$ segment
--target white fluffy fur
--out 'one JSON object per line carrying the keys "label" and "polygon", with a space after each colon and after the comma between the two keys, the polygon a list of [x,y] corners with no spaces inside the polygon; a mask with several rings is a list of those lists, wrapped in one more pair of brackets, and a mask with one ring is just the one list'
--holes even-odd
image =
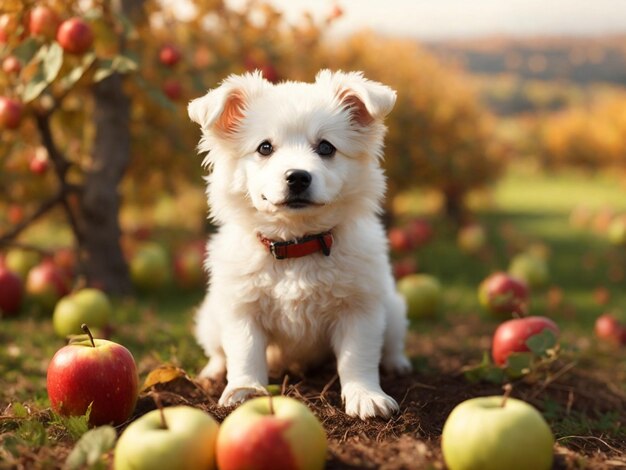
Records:
{"label": "white fluffy fur", "polygon": [[[335,354],[347,414],[360,417],[388,416],[399,408],[395,400],[382,391],[379,381],[379,364],[392,373],[407,373],[411,365],[403,353],[407,321],[404,302],[397,293],[389,264],[386,237],[377,215],[386,185],[380,165],[385,129],[383,119],[393,107],[396,95],[389,87],[365,79],[360,73],[320,71],[314,83],[287,82],[273,85],[256,73],[228,77],[220,87],[189,103],[189,117],[201,126],[203,133],[198,149],[206,155],[204,163],[211,169],[206,183],[211,216],[221,228],[210,240],[206,265],[210,273],[210,289],[197,314],[196,337],[211,359],[200,375],[217,380],[226,374],[227,384],[219,402],[225,406],[239,402],[258,392],[264,393],[269,374],[289,369],[302,371],[311,365],[318,364]],[[287,240],[331,230],[335,241],[330,256],[317,253],[300,258],[275,260],[257,238],[258,233],[275,240]],[[310,193],[315,206],[293,210],[281,204],[286,196],[285,171],[299,168],[312,174]],[[224,133],[215,127],[233,95],[243,100],[242,116],[232,132]],[[332,143],[338,149],[332,158],[322,158],[313,150],[322,138]],[[255,152],[263,140],[270,140],[276,151],[268,158]],[[370,119],[365,122],[355,119],[355,103],[362,105]]]}

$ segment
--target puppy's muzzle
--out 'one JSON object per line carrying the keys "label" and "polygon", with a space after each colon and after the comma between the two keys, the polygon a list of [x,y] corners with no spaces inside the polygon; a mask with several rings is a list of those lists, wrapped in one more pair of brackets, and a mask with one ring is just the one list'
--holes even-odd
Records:
{"label": "puppy's muzzle", "polygon": [[308,171],[297,169],[290,169],[285,172],[285,178],[287,185],[289,196],[293,196],[300,195],[306,191],[311,184],[312,180],[312,175]]}

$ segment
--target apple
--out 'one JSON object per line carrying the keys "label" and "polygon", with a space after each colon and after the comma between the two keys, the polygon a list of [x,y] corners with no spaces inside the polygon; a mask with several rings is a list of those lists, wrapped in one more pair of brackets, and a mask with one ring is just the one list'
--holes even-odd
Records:
{"label": "apple", "polygon": [[92,46],[94,39],[93,31],[90,25],[79,17],[73,17],[63,22],[60,26],[57,33],[57,40],[64,50],[71,54],[81,55],[88,51]]}
{"label": "apple", "polygon": [[317,418],[308,407],[295,399],[283,396],[275,397],[256,397],[241,405],[223,421],[218,434],[216,447],[217,465],[220,470],[259,469],[273,468],[314,470],[324,468],[326,459],[327,441],[324,429]]}
{"label": "apple", "polygon": [[417,272],[417,263],[414,257],[407,257],[393,262],[392,266],[395,279],[400,279],[404,277]]}
{"label": "apple", "polygon": [[29,31],[32,36],[42,36],[53,40],[56,36],[60,21],[59,17],[54,10],[46,6],[38,5],[32,9],[29,15]]}
{"label": "apple", "polygon": [[17,314],[21,306],[23,297],[23,283],[19,276],[8,269],[4,264],[0,263],[0,316],[4,317]]}
{"label": "apple", "polygon": [[170,78],[165,81],[162,86],[162,90],[165,95],[172,101],[176,101],[180,99],[182,95],[182,87],[179,80],[174,78]]}
{"label": "apple", "polygon": [[626,216],[622,215],[614,218],[610,223],[607,229],[607,235],[610,242],[614,245],[618,246],[622,246],[626,245]]}
{"label": "apple", "polygon": [[20,72],[22,67],[19,59],[13,55],[9,55],[3,60],[2,67],[3,71],[8,75],[16,75]]}
{"label": "apple", "polygon": [[608,341],[617,344],[621,344],[626,343],[626,327],[620,323],[616,317],[608,313],[606,313],[599,316],[595,321],[594,330],[595,334],[599,339]]}
{"label": "apple", "polygon": [[389,245],[392,251],[399,252],[404,252],[409,251],[415,248],[413,241],[407,231],[401,228],[397,227],[392,227],[388,232],[388,237]]}
{"label": "apple", "polygon": [[408,310],[408,316],[413,319],[432,317],[436,315],[442,303],[442,290],[440,282],[433,276],[426,274],[413,274],[404,277],[398,281],[397,286],[399,291],[406,299]]}
{"label": "apple", "polygon": [[205,243],[201,241],[189,244],[182,247],[175,253],[173,262],[175,278],[178,285],[184,288],[189,289],[200,287],[205,285],[207,277],[204,268],[204,263],[206,252]]}
{"label": "apple", "polygon": [[52,260],[47,258],[29,271],[26,280],[25,289],[28,296],[32,298],[35,302],[48,311],[52,311],[58,300],[62,297],[69,293],[69,286],[66,278],[61,270],[56,266]]}
{"label": "apple", "polygon": [[78,335],[82,333],[81,325],[85,323],[91,325],[91,328],[100,330],[105,329],[108,325],[112,316],[112,307],[108,297],[105,293],[97,289],[91,288],[85,288],[74,292],[60,299],[54,310],[53,317],[53,326],[57,335],[64,338],[70,335]]}
{"label": "apple", "polygon": [[162,47],[159,52],[159,59],[162,64],[168,67],[173,67],[181,60],[182,56],[181,52],[179,48],[172,44],[167,44]]}
{"label": "apple", "polygon": [[525,281],[530,288],[532,289],[544,287],[549,282],[549,273],[548,266],[544,258],[530,253],[522,253],[517,255],[511,260],[508,271],[512,275]]}
{"label": "apple", "polygon": [[457,244],[462,251],[471,254],[477,253],[484,248],[486,241],[486,235],[484,227],[478,224],[471,224],[460,228],[457,234]]}
{"label": "apple", "polygon": [[140,289],[149,290],[157,289],[164,286],[169,280],[170,276],[170,265],[167,252],[161,245],[151,242],[147,242],[138,248],[137,252],[132,257],[130,263],[130,272],[133,283]]}
{"label": "apple", "polygon": [[526,313],[529,297],[529,293],[528,288],[525,282],[510,275],[504,272],[496,272],[484,279],[479,286],[478,293],[480,304],[489,312],[499,317],[505,317],[509,318],[512,314],[517,314],[522,315]]}
{"label": "apple", "polygon": [[271,64],[264,64],[259,67],[259,71],[260,70],[263,77],[270,82],[275,83],[279,81],[279,76],[277,71],[275,67]]}
{"label": "apple", "polygon": [[17,129],[21,123],[23,108],[23,106],[21,102],[15,99],[9,98],[4,96],[0,96],[0,129]]}
{"label": "apple", "polygon": [[425,244],[431,240],[433,236],[433,229],[431,225],[427,220],[420,218],[415,218],[408,223],[405,229],[411,241],[412,247],[419,247]]}
{"label": "apple", "polygon": [[37,155],[32,158],[29,163],[29,167],[30,171],[34,174],[41,175],[46,173],[49,167],[49,159],[45,156],[41,156]]}
{"label": "apple", "polygon": [[59,267],[66,277],[69,283],[72,281],[76,273],[76,251],[69,247],[63,247],[57,249],[53,254],[53,259],[56,266]]}
{"label": "apple", "polygon": [[518,469],[547,470],[552,468],[554,437],[550,428],[540,413],[532,406],[521,400],[499,396],[488,396],[469,399],[456,406],[448,417],[444,425],[441,441],[443,455],[447,468],[451,470],[467,470],[474,469],[489,470]]}
{"label": "apple", "polygon": [[215,469],[215,451],[219,425],[210,415],[200,409],[187,406],[173,406],[149,412],[131,423],[120,436],[115,448],[113,470],[164,470],[177,469],[182,470]]}
{"label": "apple", "polygon": [[558,326],[549,318],[540,316],[530,316],[522,318],[509,320],[499,325],[493,336],[492,343],[492,357],[495,363],[501,366],[505,365],[510,354],[518,352],[523,352],[530,351],[526,343],[529,338],[547,329],[553,332],[557,338],[560,333]]}
{"label": "apple", "polygon": [[138,395],[138,376],[135,361],[128,349],[117,343],[102,339],[94,339],[86,326],[82,329],[87,332],[89,340],[74,341],[58,350],[51,360],[47,370],[47,389],[52,409],[63,416],[80,416],[85,414],[91,404],[90,424],[97,426],[107,424],[119,425],[127,421],[134,410]]}
{"label": "apple", "polygon": [[40,262],[40,255],[35,251],[19,249],[13,249],[6,254],[5,259],[5,264],[8,269],[18,275],[22,281],[26,280],[29,271]]}

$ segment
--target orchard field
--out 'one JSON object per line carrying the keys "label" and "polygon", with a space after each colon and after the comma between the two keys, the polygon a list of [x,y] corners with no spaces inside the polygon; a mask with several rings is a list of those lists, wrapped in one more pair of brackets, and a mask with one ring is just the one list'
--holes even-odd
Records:
{"label": "orchard field", "polygon": [[[389,419],[357,420],[344,414],[335,363],[299,376],[284,376],[272,384],[271,392],[295,398],[315,413],[328,436],[327,469],[444,469],[441,441],[443,426],[454,407],[469,398],[509,393],[537,408],[555,436],[553,469],[626,468],[626,104],[626,53],[624,37],[599,38],[592,43],[576,38],[491,39],[433,44],[363,32],[340,39],[326,37],[326,32],[351,13],[334,4],[321,16],[304,15],[298,23],[289,23],[280,10],[255,0],[238,10],[219,0],[189,0],[193,7],[183,15],[169,3],[147,0],[5,1],[0,9],[0,410],[0,469],[112,468],[116,440],[129,425],[158,406],[187,405],[206,411],[220,423],[235,410],[216,405],[225,384],[196,379],[207,360],[192,335],[194,311],[204,296],[203,243],[215,227],[208,221],[202,169],[195,149],[200,133],[187,117],[186,104],[231,74],[259,70],[267,81],[312,80],[319,68],[357,70],[398,90],[398,102],[389,117],[384,166],[388,177],[388,196],[382,217],[388,231],[391,256],[398,283],[420,274],[438,286],[429,312],[411,311],[407,349],[414,371],[406,377],[382,376],[382,387],[400,403],[400,412]],[[63,416],[54,411],[45,385],[52,356],[79,332],[56,320],[59,308],[70,290],[105,292],[113,305],[106,317],[89,316],[95,333],[125,346],[133,354],[139,373],[139,399],[131,417],[113,428],[89,425],[89,415]],[[514,314],[493,315],[479,299],[480,284],[493,273],[512,271],[531,288],[516,314],[547,317],[559,326],[560,336],[538,335],[531,352],[513,356],[506,367],[493,364],[490,354],[495,329]],[[521,256],[541,272],[536,275],[514,265]],[[609,333],[598,331],[597,320],[601,316],[613,326]]]}

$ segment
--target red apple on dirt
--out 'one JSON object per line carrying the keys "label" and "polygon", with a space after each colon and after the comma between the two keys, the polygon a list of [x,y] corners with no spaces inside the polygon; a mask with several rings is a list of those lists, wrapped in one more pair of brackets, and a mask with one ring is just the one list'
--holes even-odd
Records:
{"label": "red apple on dirt", "polygon": [[599,316],[595,321],[594,330],[596,337],[602,340],[614,343],[615,344],[622,344],[626,343],[626,327],[620,323],[620,321],[613,315],[609,313],[606,313]]}
{"label": "red apple on dirt", "polygon": [[182,95],[182,86],[179,80],[174,78],[170,78],[165,81],[162,86],[162,90],[165,95],[172,101],[176,101],[180,99]]}
{"label": "red apple on dirt", "polygon": [[21,122],[23,110],[23,106],[21,102],[15,99],[2,96],[0,96],[0,129],[17,129]]}
{"label": "red apple on dirt", "polygon": [[136,366],[133,356],[124,346],[111,341],[100,339],[93,339],[89,332],[89,339],[70,343],[56,352],[47,369],[47,391],[53,411],[65,416],[77,416],[84,415],[91,403],[90,424],[96,426],[107,424],[119,425],[128,420],[134,410],[138,394],[138,378]]}
{"label": "red apple on dirt", "polygon": [[521,352],[526,352],[530,350],[526,344],[529,338],[546,330],[551,331],[557,338],[561,332],[558,327],[550,318],[539,316],[531,316],[523,318],[514,319],[503,322],[496,330],[493,336],[492,345],[492,357],[495,363],[501,366],[506,364],[508,358],[512,353]]}
{"label": "red apple on dirt", "polygon": [[499,317],[510,318],[512,314],[524,315],[526,313],[529,297],[529,293],[528,288],[525,282],[510,275],[504,272],[496,272],[484,279],[479,286],[478,293],[480,304],[489,312]]}
{"label": "red apple on dirt", "polygon": [[204,268],[204,263],[206,251],[205,242],[199,241],[200,242],[191,243],[182,247],[175,253],[173,262],[175,279],[178,285],[187,289],[191,289],[204,286],[206,281],[206,276]]}
{"label": "red apple on dirt", "polygon": [[293,398],[282,396],[278,397],[258,397],[243,404],[229,415],[223,422],[218,433],[216,449],[217,457],[217,465],[220,470],[293,469],[321,470],[325,467],[327,443],[325,431],[318,419],[305,405]]}
{"label": "red apple on dirt", "polygon": [[8,55],[3,61],[2,66],[3,71],[8,75],[16,75],[20,72],[22,67],[20,62],[18,58],[12,55]]}
{"label": "red apple on dirt", "polygon": [[32,9],[29,15],[29,31],[32,36],[42,36],[53,40],[56,36],[60,21],[58,16],[55,11],[48,7],[43,5],[38,5]]}
{"label": "red apple on dirt", "polygon": [[43,308],[49,311],[52,311],[58,300],[69,293],[69,284],[64,274],[59,267],[55,265],[52,259],[44,259],[41,263],[31,269],[27,275],[25,288],[27,295]]}
{"label": "red apple on dirt", "polygon": [[159,52],[159,59],[161,63],[167,67],[173,67],[181,60],[182,56],[180,49],[176,46],[172,44],[167,44],[162,47]]}
{"label": "red apple on dirt", "polygon": [[23,295],[23,282],[17,274],[12,272],[2,263],[0,263],[0,316],[5,317],[14,315],[18,313],[22,303]]}
{"label": "red apple on dirt", "polygon": [[64,50],[70,54],[81,55],[88,51],[93,46],[94,37],[92,29],[90,25],[79,17],[73,17],[63,22],[59,28],[57,34],[57,40]]}

